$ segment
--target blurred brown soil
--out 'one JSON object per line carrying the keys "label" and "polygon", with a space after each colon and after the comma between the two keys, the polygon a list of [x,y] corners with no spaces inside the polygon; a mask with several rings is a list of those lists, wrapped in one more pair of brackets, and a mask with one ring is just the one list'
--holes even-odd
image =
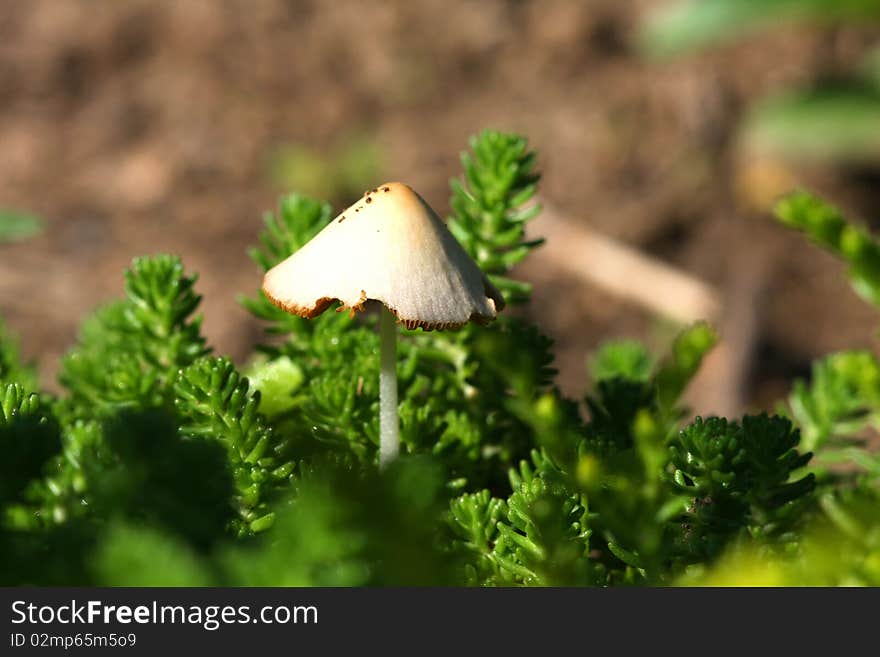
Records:
{"label": "blurred brown soil", "polygon": [[[47,233],[25,243],[0,246],[0,312],[22,336],[26,353],[37,360],[50,388],[59,357],[71,343],[84,312],[121,292],[121,273],[133,256],[164,251],[180,254],[189,268],[200,272],[206,332],[216,349],[243,361],[259,335],[259,328],[236,303],[236,295],[257,289],[260,275],[244,254],[260,228],[260,217],[285,190],[274,187],[266,171],[267,155],[280,144],[302,144],[321,153],[355,130],[373,137],[385,161],[376,181],[402,179],[417,188],[442,214],[448,209],[448,179],[458,174],[458,155],[470,135],[488,126],[525,133],[540,152],[544,196],[558,212],[674,265],[719,289],[726,312],[719,324],[731,338],[726,359],[710,362],[691,395],[704,412],[766,406],[789,389],[791,376],[807,374],[810,358],[844,347],[870,347],[878,316],[849,290],[840,263],[773,223],[766,211],[780,167],[742,158],[732,134],[744,108],[771,89],[805,82],[862,51],[866,37],[837,37],[830,46],[825,32],[787,29],[720,50],[667,62],[649,62],[632,46],[636,22],[656,2],[451,0],[395,2],[244,0],[33,0],[3,3],[0,13],[0,207],[29,210],[47,218]],[[536,282],[530,315],[557,339],[562,386],[571,393],[583,390],[585,355],[604,339],[636,336],[661,345],[672,333],[667,323],[580,281],[558,276],[546,263],[557,257],[577,257],[549,244],[521,267],[520,275]],[[784,167],[779,178],[807,182],[868,220],[880,209],[872,174]]]}

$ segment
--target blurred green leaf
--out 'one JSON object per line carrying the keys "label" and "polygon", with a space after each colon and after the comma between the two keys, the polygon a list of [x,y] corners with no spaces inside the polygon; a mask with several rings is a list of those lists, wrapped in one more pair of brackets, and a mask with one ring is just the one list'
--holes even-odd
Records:
{"label": "blurred green leaf", "polygon": [[746,118],[743,128],[744,141],[756,150],[773,152],[792,159],[811,159],[844,162],[880,161],[880,89],[866,84],[826,86],[807,91],[796,91],[773,96],[759,103]]}
{"label": "blurred green leaf", "polygon": [[274,360],[268,361],[264,358],[252,363],[245,373],[248,378],[253,389],[261,394],[259,411],[268,418],[272,418],[290,410],[296,405],[297,400],[293,395],[303,385],[305,377],[302,368],[286,356],[281,356]]}
{"label": "blurred green leaf", "polygon": [[637,341],[629,340],[608,341],[601,345],[589,362],[592,377],[595,382],[617,378],[621,378],[631,381],[645,382],[650,378],[653,367],[653,360],[644,345]]}
{"label": "blurred green leaf", "polygon": [[657,387],[658,404],[661,410],[670,411],[698,369],[703,358],[717,343],[719,339],[717,332],[706,323],[697,323],[683,331],[676,339],[673,344],[670,356],[660,365],[655,378]]}
{"label": "blurred green leaf", "polygon": [[838,255],[848,263],[851,282],[856,292],[866,300],[875,305],[880,305],[880,243],[867,231],[848,222],[838,209],[808,192],[796,192],[782,199],[775,208],[775,214],[782,223],[806,233],[811,240]]}
{"label": "blurred green leaf", "polygon": [[249,586],[342,586],[385,585],[408,586],[444,585],[450,582],[449,559],[434,549],[437,530],[445,516],[444,471],[431,459],[402,457],[380,475],[374,468],[359,471],[343,465],[322,463],[310,470],[297,485],[296,494],[280,511],[271,535],[262,535],[248,545],[239,545],[220,554],[221,561],[233,582]]}
{"label": "blurred green leaf", "polygon": [[880,89],[880,46],[876,46],[870,50],[863,57],[857,71],[859,76]]}
{"label": "blurred green leaf", "polygon": [[681,0],[664,6],[652,16],[642,28],[640,39],[644,47],[649,53],[660,56],[675,55],[731,41],[745,34],[783,22],[835,22],[875,20],[880,19],[880,3],[876,0]]}
{"label": "blurred green leaf", "polygon": [[37,217],[33,215],[8,210],[0,209],[0,243],[19,241],[37,235],[43,231],[43,222]]}
{"label": "blurred green leaf", "polygon": [[226,535],[226,528],[235,520],[235,512],[231,503],[236,472],[235,463],[231,464],[222,445],[210,440],[180,438],[177,417],[164,410],[124,410],[109,419],[103,427],[107,457],[105,464],[91,464],[89,504],[93,512],[106,519],[127,518],[138,524],[161,528],[197,549],[205,549]]}
{"label": "blurred green leaf", "polygon": [[784,553],[770,553],[753,543],[736,544],[719,562],[691,569],[676,584],[687,586],[880,586],[880,497],[876,488],[857,487],[823,495],[818,502],[821,511],[806,531],[796,558]]}
{"label": "blurred green leaf", "polygon": [[288,144],[277,147],[269,154],[267,164],[268,177],[275,186],[284,190],[290,190],[311,196],[338,201],[360,196],[364,191],[377,183],[383,168],[382,152],[377,141],[368,134],[354,133],[344,137],[328,150],[318,150],[302,144]]}
{"label": "blurred green leaf", "polygon": [[8,330],[0,317],[0,387],[9,383],[17,383],[29,390],[36,390],[38,386],[37,374],[34,368],[22,361],[20,354],[18,339]]}
{"label": "blurred green leaf", "polygon": [[276,147],[269,156],[268,169],[270,181],[279,188],[301,190],[305,193],[321,197],[329,196],[333,186],[331,181],[332,173],[329,162],[314,150],[302,145],[293,144]]}
{"label": "blurred green leaf", "polygon": [[148,527],[116,523],[110,528],[96,553],[92,557],[91,568],[97,581],[103,586],[125,586],[132,587],[153,586],[176,587],[209,586],[213,583],[209,568],[186,543],[170,535]]}

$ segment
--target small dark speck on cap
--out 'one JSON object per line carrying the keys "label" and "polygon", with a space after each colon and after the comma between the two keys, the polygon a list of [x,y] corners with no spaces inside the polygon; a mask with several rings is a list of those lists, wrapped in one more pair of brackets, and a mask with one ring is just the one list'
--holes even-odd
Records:
{"label": "small dark speck on cap", "polygon": [[384,192],[388,192],[390,191],[390,187],[384,187],[383,190]]}
{"label": "small dark speck on cap", "polygon": [[339,223],[341,223],[345,220],[345,216],[343,215],[341,215],[339,219]]}
{"label": "small dark speck on cap", "polygon": [[366,200],[366,203],[371,203],[372,200],[369,196]]}
{"label": "small dark speck on cap", "polygon": [[360,208],[356,208],[355,211],[355,212],[359,212]]}

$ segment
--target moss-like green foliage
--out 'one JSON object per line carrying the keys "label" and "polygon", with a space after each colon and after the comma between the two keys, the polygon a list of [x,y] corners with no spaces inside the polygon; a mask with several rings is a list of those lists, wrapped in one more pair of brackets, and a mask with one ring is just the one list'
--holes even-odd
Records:
{"label": "moss-like green foliage", "polygon": [[151,406],[166,403],[170,398],[170,383],[179,368],[184,367],[209,351],[200,333],[201,317],[191,318],[201,299],[193,290],[197,277],[185,274],[180,258],[161,255],[150,258],[136,258],[125,275],[125,299],[105,306],[84,324],[78,344],[64,359],[59,377],[61,382],[71,393],[64,406],[65,411],[79,417],[90,417],[95,413],[135,405]]}
{"label": "moss-like green foliage", "polygon": [[39,476],[46,461],[60,449],[59,430],[56,422],[46,411],[38,394],[26,392],[18,383],[11,383],[5,386],[0,385],[0,452],[3,456],[0,466],[0,500],[7,501],[19,497],[30,480]]}
{"label": "moss-like green foliage", "polygon": [[328,586],[381,585],[391,583],[407,586],[424,586],[448,584],[454,575],[449,557],[437,548],[437,523],[446,507],[445,474],[437,462],[422,458],[402,458],[380,476],[374,469],[359,471],[346,464],[324,462],[313,467],[303,478],[292,501],[279,515],[274,537],[250,549],[233,550],[224,555],[224,565],[233,572],[231,577],[248,585]]}
{"label": "moss-like green foliage", "polygon": [[[802,428],[806,448],[817,452],[817,464],[823,468],[817,473],[824,477],[847,478],[845,473],[831,471],[827,467],[842,463],[857,466],[855,473],[865,475],[874,482],[880,481],[880,455],[864,450],[867,431],[877,428],[880,415],[880,363],[875,355],[865,351],[845,351],[830,355],[814,363],[811,382],[796,381],[789,402],[792,415]],[[806,233],[812,241],[841,257],[849,266],[848,274],[855,290],[862,298],[875,305],[880,305],[880,242],[865,229],[849,221],[837,208],[806,192],[797,192],[781,200],[776,208],[776,215],[781,222]]]}
{"label": "moss-like green foliage", "polygon": [[0,320],[0,386],[11,383],[17,383],[28,390],[35,390],[38,386],[36,372],[22,361],[19,352],[18,341]]}
{"label": "moss-like green foliage", "polygon": [[[684,328],[664,353],[655,356],[635,341],[607,343],[591,360],[592,382],[584,399],[567,398],[554,384],[552,341],[530,322],[503,314],[492,325],[449,332],[401,331],[398,365],[402,455],[388,470],[378,472],[378,340],[371,312],[356,318],[330,312],[308,322],[277,310],[260,294],[242,303],[275,335],[241,371],[226,357],[211,357],[198,327],[196,280],[174,256],[137,258],[125,276],[125,295],[88,318],[60,371],[64,392],[57,399],[36,392],[34,374],[21,364],[10,335],[0,334],[0,578],[4,584],[385,586],[389,585],[562,586],[731,582],[731,568],[763,582],[877,583],[879,459],[859,443],[880,414],[880,365],[868,352],[845,352],[817,362],[811,382],[797,382],[784,416],[755,415],[736,420],[692,417],[680,398],[718,337],[705,323]],[[524,239],[523,224],[539,210],[526,207],[536,190],[535,156],[520,136],[487,131],[473,138],[462,181],[453,184],[451,229],[514,303],[528,301],[528,286],[507,278],[510,268],[539,244]],[[262,273],[306,243],[332,216],[330,205],[295,194],[283,199],[251,254]],[[781,214],[833,244],[844,245],[848,222],[813,198],[795,197]],[[855,262],[871,249],[837,250]],[[859,264],[860,280],[871,281],[870,265]],[[836,566],[827,556],[838,549],[848,551]],[[838,473],[835,461],[859,465]]]}
{"label": "moss-like green foliage", "polygon": [[[266,272],[304,245],[333,219],[332,207],[327,203],[315,200],[300,194],[291,194],[280,201],[277,214],[266,212],[263,219],[265,228],[259,237],[260,246],[249,249],[249,256],[258,266],[262,272]],[[285,312],[270,302],[261,290],[256,297],[240,299],[242,305],[257,317],[270,323],[266,330],[271,333],[295,335],[310,333],[312,325],[308,321]]]}
{"label": "moss-like green foliage", "polygon": [[[801,428],[804,447],[816,451],[814,470],[824,480],[849,480],[863,478],[876,482],[880,481],[880,453],[865,449],[871,432],[880,427],[880,364],[873,354],[862,351],[838,352],[814,363],[810,385],[800,380],[796,381],[789,402],[790,412]],[[847,464],[845,469],[838,468],[839,464]]]}
{"label": "moss-like green foliage", "polygon": [[531,286],[505,277],[511,267],[524,259],[541,240],[525,240],[525,224],[540,212],[540,206],[522,207],[534,197],[539,176],[534,171],[536,153],[528,149],[526,140],[520,136],[487,130],[471,139],[471,151],[462,154],[461,160],[464,171],[464,181],[453,180],[451,204],[454,213],[449,222],[450,230],[483,270],[504,294],[506,300],[511,303],[519,303],[528,299]]}
{"label": "moss-like green foliage", "polygon": [[[528,454],[530,430],[507,411],[509,382],[525,397],[548,385],[552,378],[550,343],[535,327],[504,317],[492,327],[428,334],[418,331],[404,331],[399,348],[401,438],[405,452],[434,454],[447,462],[452,477],[465,479],[473,486],[507,487],[506,470]],[[271,305],[263,295],[242,301],[255,315],[269,322],[268,331],[285,335],[286,343],[263,349],[271,358],[251,371],[261,382],[272,367],[272,406],[286,409],[272,419],[284,429],[304,459],[328,449],[348,454],[362,462],[376,462],[378,445],[378,340],[372,315],[361,322],[331,311],[311,321],[292,317]],[[538,209],[522,209],[534,193],[537,175],[532,171],[535,157],[521,137],[488,131],[472,139],[472,153],[465,155],[466,182],[453,182],[451,228],[489,273],[503,274],[539,243],[524,241],[523,225]],[[310,239],[333,218],[329,205],[293,194],[282,201],[277,215],[267,215],[259,247],[250,253],[262,272],[268,270]],[[525,288],[509,282],[506,291],[523,301]],[[285,374],[274,365],[281,360],[295,365]],[[493,256],[502,252],[509,253],[503,260]],[[504,287],[506,279],[496,281]]]}
{"label": "moss-like green foliage", "polygon": [[856,437],[867,428],[880,426],[880,363],[874,355],[866,351],[846,351],[834,354],[814,364],[810,384],[800,380],[795,382],[789,402],[793,415],[802,429],[804,447],[813,450],[844,439]]}
{"label": "moss-like green foliage", "polygon": [[799,434],[785,418],[762,416],[745,416],[740,424],[719,418],[697,419],[669,443],[672,471],[671,480],[676,489],[693,500],[679,519],[682,524],[682,540],[688,559],[696,561],[718,554],[729,538],[744,529],[765,539],[779,538],[784,541],[791,541],[792,502],[807,498],[815,487],[814,474],[797,475],[798,470],[807,464],[811,455],[798,453]]}
{"label": "moss-like green foliage", "polygon": [[89,498],[95,514],[102,518],[126,518],[141,523],[164,528],[199,548],[209,547],[235,518],[231,502],[233,492],[232,477],[224,448],[215,442],[201,439],[181,440],[178,434],[179,419],[164,411],[133,411],[125,410],[106,422],[103,431],[105,446],[108,453],[105,466],[92,474],[92,484]]}
{"label": "moss-like green foliage", "polygon": [[248,380],[240,376],[230,361],[224,358],[204,358],[181,370],[175,382],[175,404],[180,416],[179,430],[182,437],[192,439],[197,444],[210,438],[224,445],[227,451],[236,489],[235,504],[242,519],[235,524],[239,534],[264,530],[271,526],[274,516],[268,509],[266,498],[275,490],[284,487],[296,465],[289,457],[289,442],[269,427],[257,410],[260,402],[260,392],[250,394]]}

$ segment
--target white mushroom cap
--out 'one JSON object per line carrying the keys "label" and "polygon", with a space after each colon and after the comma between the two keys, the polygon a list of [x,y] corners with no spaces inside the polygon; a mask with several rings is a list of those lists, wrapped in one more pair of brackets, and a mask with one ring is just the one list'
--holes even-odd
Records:
{"label": "white mushroom cap", "polygon": [[364,302],[371,299],[381,301],[407,328],[442,329],[458,327],[473,319],[482,323],[492,320],[504,306],[503,296],[487,279],[428,204],[410,187],[401,183],[387,183],[373,190],[345,210],[303,247],[265,274],[262,290],[275,305],[291,313],[308,318],[319,315],[336,300],[353,311],[362,310]]}

